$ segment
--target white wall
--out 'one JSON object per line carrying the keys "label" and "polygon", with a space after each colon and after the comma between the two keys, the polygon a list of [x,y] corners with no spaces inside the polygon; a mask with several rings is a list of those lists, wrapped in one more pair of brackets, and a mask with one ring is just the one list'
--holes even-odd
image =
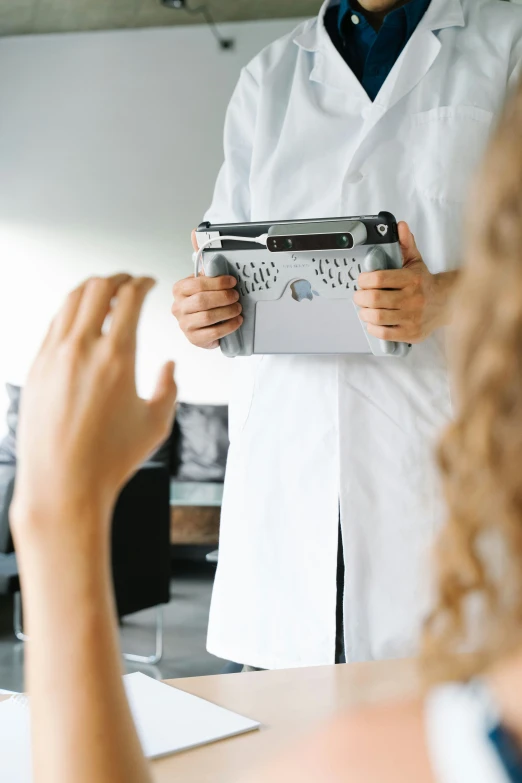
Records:
{"label": "white wall", "polygon": [[222,31],[238,40],[234,53],[220,52],[206,27],[12,38],[0,40],[0,432],[4,426],[4,381],[24,384],[27,369],[49,320],[67,291],[86,276],[122,270],[155,275],[159,283],[146,306],[140,332],[138,378],[140,393],[149,394],[159,365],[169,357],[177,360],[180,398],[189,401],[222,402],[227,400],[227,361],[217,351],[205,352],[189,347],[170,313],[172,283],[191,272],[190,229],[199,222],[211,198],[213,184],[222,159],[222,128],[226,106],[241,69],[263,46],[295,27],[296,21],[246,23],[226,26]]}

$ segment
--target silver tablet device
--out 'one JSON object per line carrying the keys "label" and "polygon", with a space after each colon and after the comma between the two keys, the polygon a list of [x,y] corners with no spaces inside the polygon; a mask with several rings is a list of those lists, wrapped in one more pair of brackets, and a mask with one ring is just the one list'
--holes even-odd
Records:
{"label": "silver tablet device", "polygon": [[201,263],[206,276],[233,275],[236,279],[244,320],[240,329],[220,341],[221,351],[230,357],[258,354],[373,354],[380,357],[404,357],[412,347],[404,343],[380,340],[369,335],[353,302],[359,274],[364,271],[402,268],[402,260],[396,220],[391,213],[382,212],[377,215],[325,219],[218,225],[202,223],[196,233],[199,249],[196,272]]}

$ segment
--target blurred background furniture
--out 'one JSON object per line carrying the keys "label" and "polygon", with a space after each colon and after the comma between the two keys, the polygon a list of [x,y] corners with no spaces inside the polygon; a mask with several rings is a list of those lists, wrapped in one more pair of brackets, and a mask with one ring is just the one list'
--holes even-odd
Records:
{"label": "blurred background furniture", "polygon": [[[152,664],[161,660],[163,645],[162,606],[170,601],[170,444],[166,444],[142,466],[123,489],[115,506],[112,529],[112,565],[117,612],[120,618],[135,612],[154,607],[157,611],[155,652],[149,656],[140,656],[124,652],[124,657],[134,662]],[[16,472],[16,434],[21,388],[7,385],[10,404],[7,419],[9,432],[0,443],[0,594],[14,594],[14,627],[16,636],[22,641],[26,639],[22,629],[20,587],[13,543],[9,527],[9,509],[13,494]]]}
{"label": "blurred background furniture", "polygon": [[[18,420],[19,402],[19,388],[7,384],[7,390],[9,402],[7,417],[8,433],[0,443],[0,595],[19,595],[20,586],[18,574],[18,570],[9,527],[8,514],[13,495],[16,469],[16,429]],[[21,634],[20,622],[15,615],[15,633]],[[19,614],[19,601],[15,600],[15,614]]]}
{"label": "blurred background furniture", "polygon": [[16,432],[18,420],[20,392],[19,387],[6,384],[9,403],[7,414],[7,424],[8,430],[6,435],[0,442],[0,553],[5,554],[12,553],[13,549],[8,519],[8,511],[13,497],[16,468]]}
{"label": "blurred background furniture", "polygon": [[122,653],[127,660],[138,663],[155,664],[161,660],[163,653],[163,606],[170,602],[170,583],[171,575],[170,554],[169,463],[154,459],[143,465],[123,489],[115,507],[112,528],[112,567],[117,613],[120,618],[148,608],[156,607],[155,650],[150,656]]}
{"label": "blurred background furniture", "polygon": [[[112,530],[112,565],[117,612],[120,619],[144,609],[156,607],[155,650],[149,657],[124,652],[125,659],[138,663],[155,664],[160,660],[163,652],[163,607],[170,599],[171,560],[184,558],[200,560],[215,552],[219,534],[219,520],[226,460],[228,451],[228,406],[194,405],[180,402],[172,435],[140,468],[123,489],[115,507]],[[14,627],[17,638],[23,640],[19,578],[8,516],[16,478],[16,435],[21,388],[7,384],[9,403],[7,418],[8,433],[0,443],[0,594],[14,595]]]}
{"label": "blurred background furniture", "polygon": [[222,406],[179,403],[172,438],[171,521],[171,540],[174,558],[184,558],[201,559],[215,553],[219,535],[220,510],[223,496],[223,484],[229,444],[228,433],[228,406]]}
{"label": "blurred background furniture", "polygon": [[19,596],[20,586],[17,562],[15,553],[6,553],[0,552],[0,595],[14,596],[15,604],[15,616],[14,625],[15,633],[18,638],[23,639],[20,621],[17,622],[17,617],[19,617],[20,611],[19,603],[17,601],[17,596]]}

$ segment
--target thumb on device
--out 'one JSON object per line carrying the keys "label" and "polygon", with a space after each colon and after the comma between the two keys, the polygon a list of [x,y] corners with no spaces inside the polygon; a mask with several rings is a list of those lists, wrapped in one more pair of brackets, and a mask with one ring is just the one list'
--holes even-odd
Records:
{"label": "thumb on device", "polygon": [[399,240],[403,258],[403,267],[407,267],[414,263],[423,260],[417,247],[414,236],[406,222],[402,221],[398,223],[398,228]]}

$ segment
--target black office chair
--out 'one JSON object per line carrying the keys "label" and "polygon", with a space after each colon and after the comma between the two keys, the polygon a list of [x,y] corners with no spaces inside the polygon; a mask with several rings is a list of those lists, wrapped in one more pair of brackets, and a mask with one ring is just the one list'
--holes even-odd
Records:
{"label": "black office chair", "polygon": [[117,613],[120,618],[141,610],[156,607],[156,648],[153,655],[147,657],[124,652],[125,659],[139,663],[154,664],[160,662],[163,651],[163,606],[170,602],[170,478],[168,465],[160,462],[149,462],[141,468],[125,487],[120,496],[114,512],[112,532],[112,564]]}
{"label": "black office chair", "polygon": [[[150,657],[123,652],[124,659],[138,663],[153,664],[160,662],[163,652],[163,605],[170,602],[170,530],[169,477],[168,468],[160,463],[149,463],[141,468],[122,491],[114,510],[112,533],[112,567],[116,605],[119,618],[149,608],[156,608],[156,642],[155,651]],[[20,586],[16,553],[0,553],[0,594],[14,596],[14,632],[19,641],[26,641],[27,637],[23,631]]]}
{"label": "black office chair", "polygon": [[15,610],[14,625],[16,637],[21,638],[22,631],[20,623],[17,624],[17,612],[20,616],[20,605],[18,599],[20,595],[20,585],[18,567],[15,553],[8,554],[0,553],[0,595],[13,595],[15,602]]}

